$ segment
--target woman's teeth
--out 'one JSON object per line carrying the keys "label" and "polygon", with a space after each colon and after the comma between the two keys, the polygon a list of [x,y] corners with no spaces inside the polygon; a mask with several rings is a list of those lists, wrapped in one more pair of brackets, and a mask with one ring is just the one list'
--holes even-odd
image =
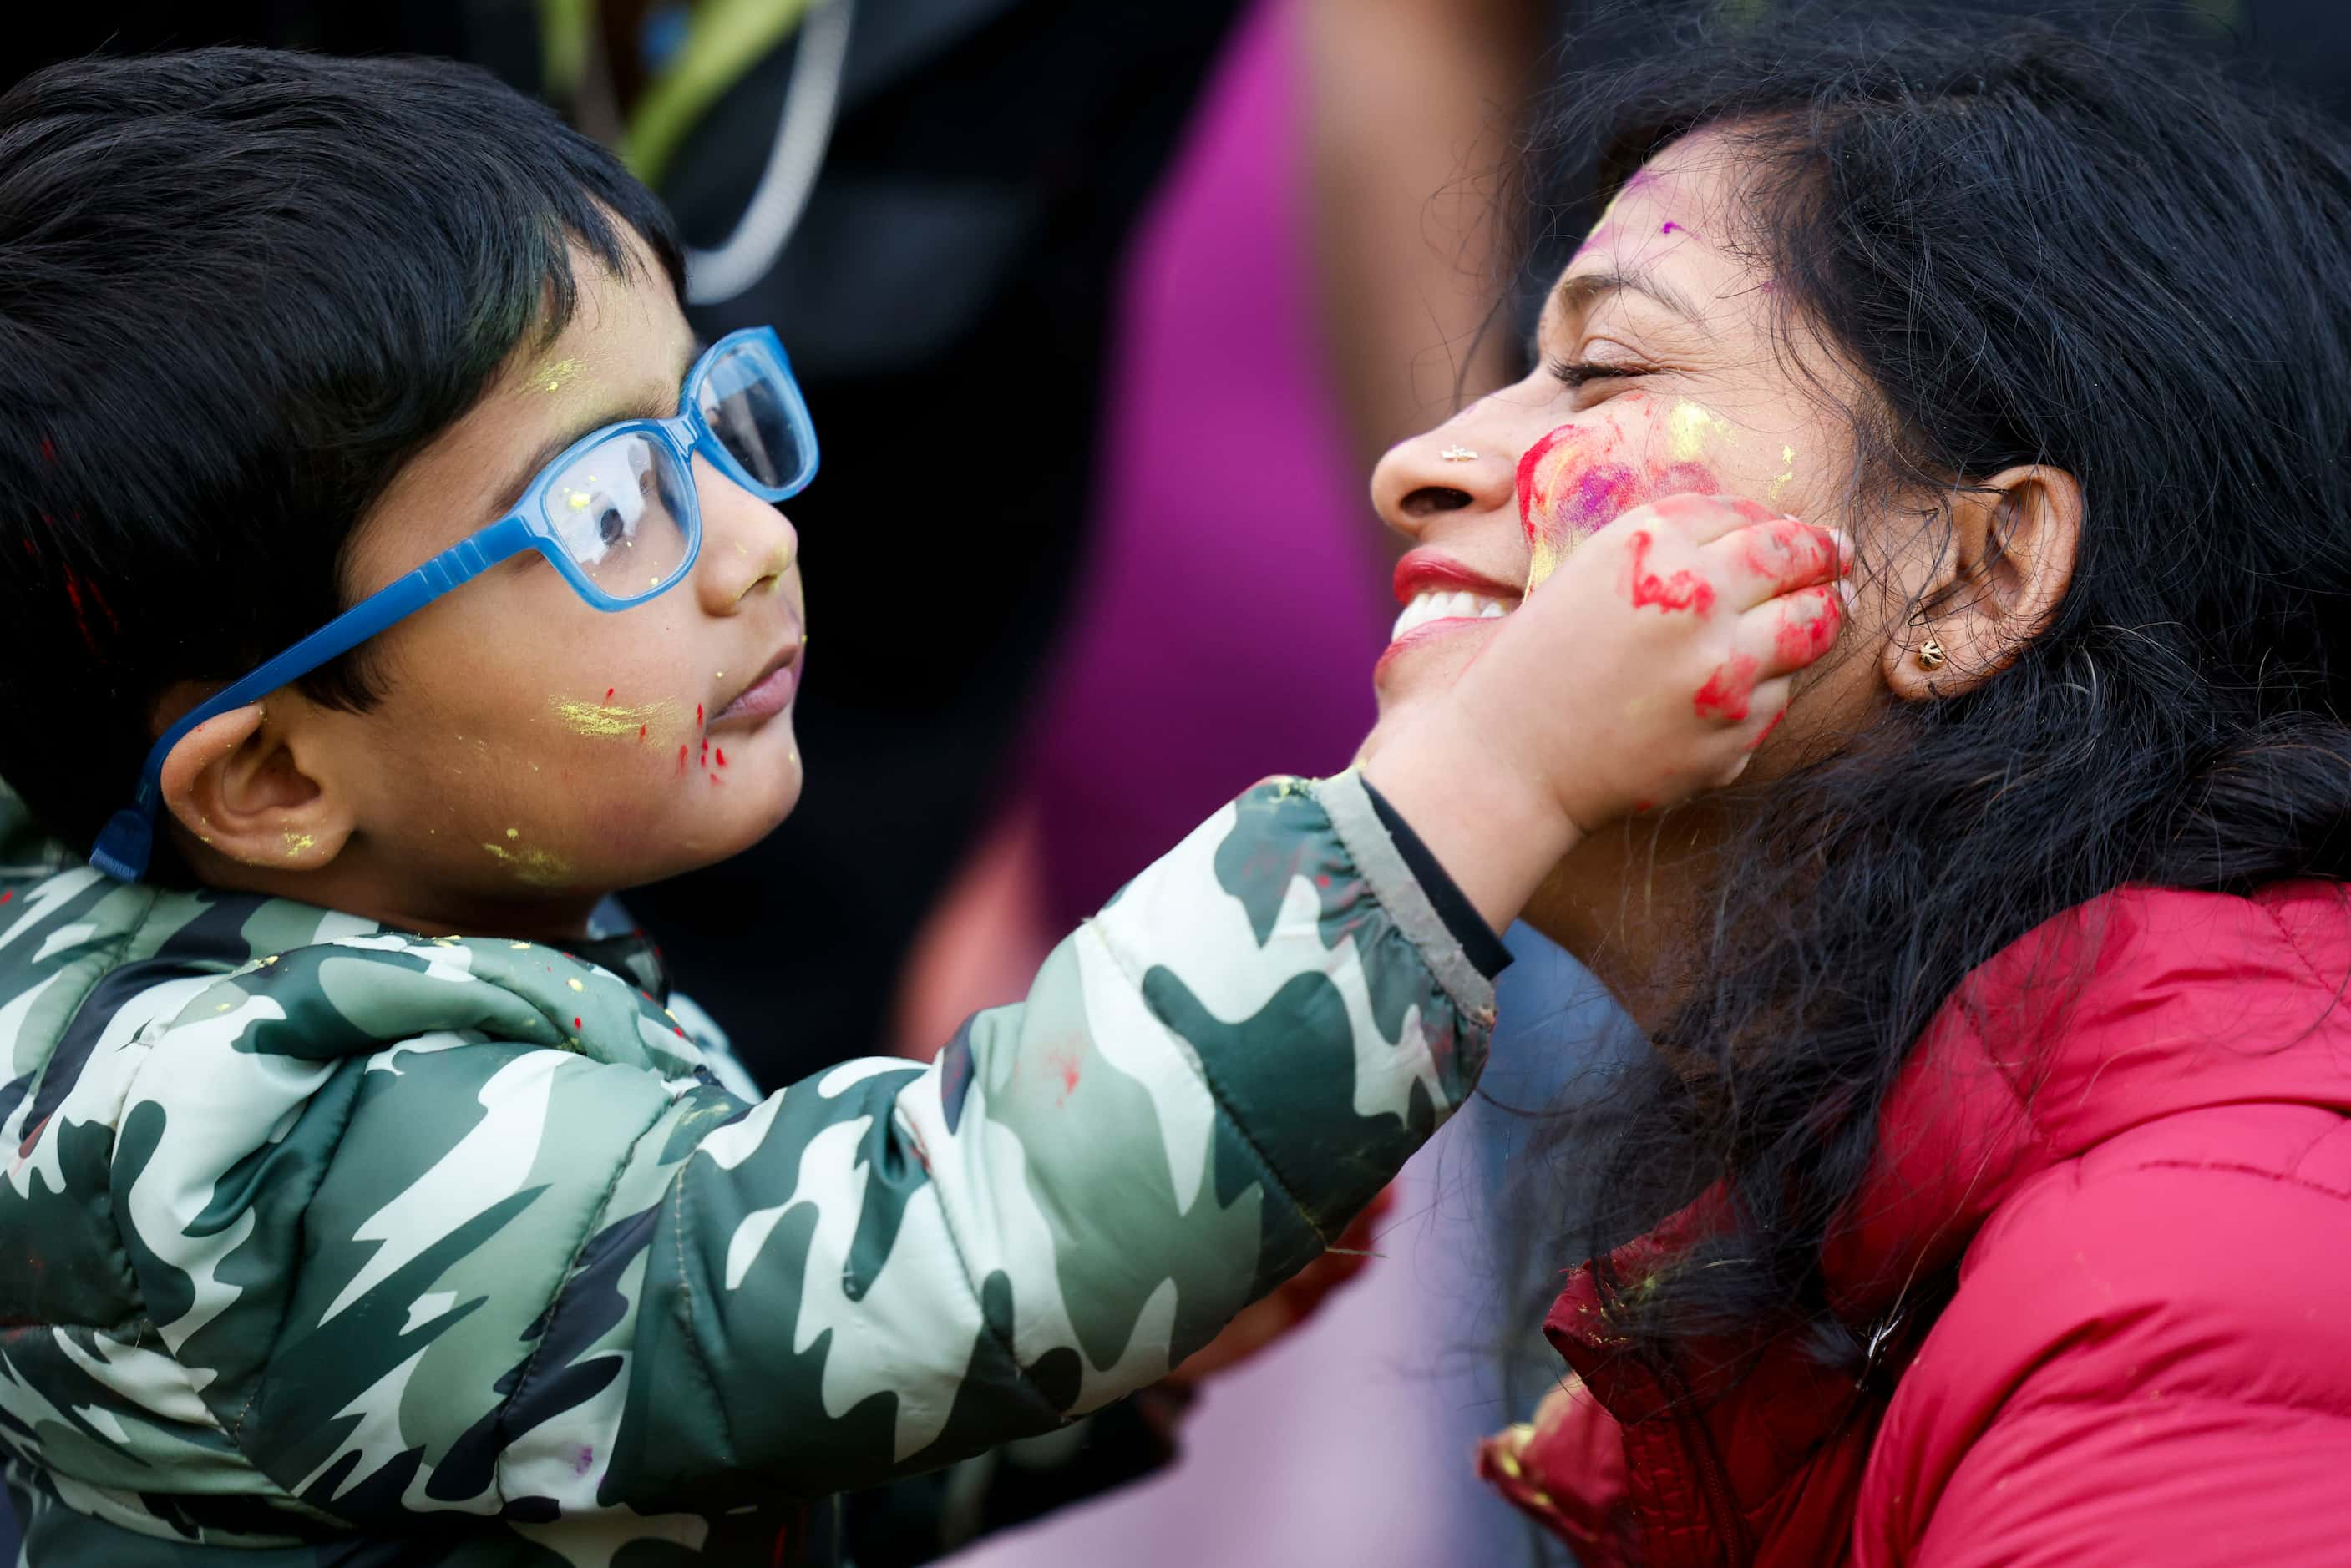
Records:
{"label": "woman's teeth", "polygon": [[1508,614],[1510,607],[1499,600],[1459,591],[1447,593],[1425,592],[1413,598],[1403,609],[1393,625],[1392,642],[1427,624],[1446,618],[1497,618]]}

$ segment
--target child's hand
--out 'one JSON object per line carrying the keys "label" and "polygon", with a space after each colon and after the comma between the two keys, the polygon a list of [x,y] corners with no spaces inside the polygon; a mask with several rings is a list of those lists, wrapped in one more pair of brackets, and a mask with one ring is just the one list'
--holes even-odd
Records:
{"label": "child's hand", "polygon": [[1623,815],[1663,805],[1733,779],[1786,709],[1793,674],[1832,646],[1842,622],[1841,546],[1836,535],[1736,498],[1680,495],[1634,510],[1587,539],[1501,628],[1459,679],[1452,696],[1487,737],[1495,760],[1547,786],[1575,827],[1586,835]]}
{"label": "child's hand", "polygon": [[1831,647],[1843,620],[1839,580],[1847,566],[1838,535],[1737,498],[1675,495],[1626,514],[1583,542],[1521,607],[1501,621],[1447,691],[1396,716],[1367,750],[1365,776],[1386,795],[1498,929],[1574,841],[1625,814],[1661,806],[1735,778],[1786,708],[1792,674]]}

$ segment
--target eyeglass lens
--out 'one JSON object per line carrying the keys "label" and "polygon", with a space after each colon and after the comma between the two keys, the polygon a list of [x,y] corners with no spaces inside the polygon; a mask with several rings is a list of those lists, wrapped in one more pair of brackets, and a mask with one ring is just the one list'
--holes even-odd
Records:
{"label": "eyeglass lens", "polygon": [[600,442],[568,464],[547,491],[544,505],[548,522],[570,556],[598,587],[617,598],[635,598],[664,585],[683,567],[689,542],[683,515],[691,478],[670,448],[646,432],[624,432]]}
{"label": "eyeglass lens", "polygon": [[778,375],[767,356],[751,345],[739,345],[722,353],[709,367],[698,391],[699,412],[719,440],[755,481],[768,487],[784,488],[800,477],[807,458]]}

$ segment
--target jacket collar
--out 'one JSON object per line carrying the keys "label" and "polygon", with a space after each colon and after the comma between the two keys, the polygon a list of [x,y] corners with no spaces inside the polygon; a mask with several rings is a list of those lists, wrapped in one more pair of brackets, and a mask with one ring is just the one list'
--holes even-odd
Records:
{"label": "jacket collar", "polygon": [[1976,970],[1936,1016],[1883,1112],[1875,1167],[1823,1260],[1831,1298],[1848,1323],[1873,1321],[1896,1307],[1906,1282],[1939,1273],[2019,1184],[2142,1123],[2184,1112],[2244,1101],[2304,1103],[2351,1113],[2351,892],[2335,883],[2308,881],[2276,885],[2249,898],[2149,888],[2127,888],[2046,922]]}

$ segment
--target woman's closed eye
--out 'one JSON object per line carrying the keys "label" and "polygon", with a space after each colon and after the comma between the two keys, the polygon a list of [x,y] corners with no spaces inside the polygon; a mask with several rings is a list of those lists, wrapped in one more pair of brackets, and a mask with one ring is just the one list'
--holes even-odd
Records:
{"label": "woman's closed eye", "polygon": [[1573,360],[1553,358],[1546,361],[1547,370],[1561,383],[1572,389],[1594,382],[1614,379],[1629,379],[1653,373],[1653,368],[1629,361]]}

